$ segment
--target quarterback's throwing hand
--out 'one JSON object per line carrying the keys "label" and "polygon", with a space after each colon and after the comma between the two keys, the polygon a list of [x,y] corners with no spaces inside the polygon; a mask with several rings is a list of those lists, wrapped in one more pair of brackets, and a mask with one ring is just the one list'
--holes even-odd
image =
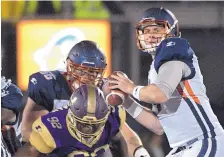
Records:
{"label": "quarterback's throwing hand", "polygon": [[116,74],[118,75],[111,75],[111,78],[113,79],[109,79],[109,83],[111,84],[115,84],[111,86],[110,85],[110,89],[117,89],[117,88],[128,94],[132,94],[132,92],[136,85],[128,78],[119,73]]}

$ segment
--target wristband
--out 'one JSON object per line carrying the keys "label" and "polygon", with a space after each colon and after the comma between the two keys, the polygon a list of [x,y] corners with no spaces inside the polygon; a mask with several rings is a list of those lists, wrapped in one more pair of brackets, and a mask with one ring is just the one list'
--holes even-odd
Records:
{"label": "wristband", "polygon": [[136,148],[133,154],[134,157],[150,157],[149,153],[147,151],[143,146],[140,146]]}
{"label": "wristband", "polygon": [[133,91],[132,93],[133,97],[137,99],[138,100],[140,100],[140,90],[145,86],[136,86]]}

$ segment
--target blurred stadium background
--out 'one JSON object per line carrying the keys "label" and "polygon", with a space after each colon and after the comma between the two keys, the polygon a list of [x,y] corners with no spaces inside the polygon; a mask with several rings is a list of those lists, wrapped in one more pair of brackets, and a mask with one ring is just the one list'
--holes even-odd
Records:
{"label": "blurred stadium background", "polygon": [[[143,53],[138,50],[136,46],[135,31],[135,25],[141,17],[142,12],[149,7],[164,7],[172,11],[176,16],[179,21],[182,37],[188,39],[198,57],[207,90],[213,109],[224,127],[224,97],[224,2],[220,1],[212,1],[208,2],[202,1],[177,1],[173,2],[159,1],[139,1],[130,1],[50,1],[1,1],[1,55],[2,69],[1,74],[9,78],[23,90],[24,94],[24,105],[26,101],[26,92],[28,80],[28,76],[32,73],[41,70],[63,68],[61,63],[72,44],[79,38],[83,38],[93,40],[99,43],[104,50],[109,64],[106,75],[115,70],[120,70],[124,72],[133,80],[139,84],[147,84],[147,77],[151,62],[151,56]],[[129,117],[127,121],[136,132],[138,132],[146,147],[152,156],[163,157],[170,149],[164,136],[159,137],[142,127]]]}

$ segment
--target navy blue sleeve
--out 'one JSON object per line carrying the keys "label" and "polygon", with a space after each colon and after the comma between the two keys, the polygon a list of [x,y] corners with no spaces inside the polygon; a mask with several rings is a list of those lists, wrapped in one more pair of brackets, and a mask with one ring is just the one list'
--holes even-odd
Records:
{"label": "navy blue sleeve", "polygon": [[157,72],[158,73],[160,66],[166,62],[176,60],[181,61],[188,65],[191,70],[191,74],[187,77],[182,79],[183,80],[189,79],[195,76],[195,69],[193,65],[193,57],[194,53],[190,46],[190,45],[186,39],[180,38],[168,38],[164,40],[163,40],[157,49],[155,58],[154,65],[155,69]]}
{"label": "navy blue sleeve", "polygon": [[42,84],[41,81],[42,83],[42,79],[40,75],[38,74],[40,73],[35,73],[31,75],[30,74],[28,86],[28,92],[27,90],[28,96],[29,97],[36,103],[39,104],[40,102],[40,97],[41,99],[40,92]]}
{"label": "navy blue sleeve", "polygon": [[47,106],[51,103],[48,103],[47,93],[49,92],[48,89],[50,82],[51,84],[51,79],[47,79],[44,75],[39,72],[37,73],[33,73],[35,74],[30,75],[29,79],[28,90],[28,97],[32,99],[35,103],[45,108],[45,109],[49,109],[49,106]]}
{"label": "navy blue sleeve", "polygon": [[12,84],[4,91],[5,93],[3,94],[2,92],[1,103],[2,107],[5,108],[12,110],[16,113],[18,113],[22,107],[22,101],[23,95],[21,91],[16,85]]}

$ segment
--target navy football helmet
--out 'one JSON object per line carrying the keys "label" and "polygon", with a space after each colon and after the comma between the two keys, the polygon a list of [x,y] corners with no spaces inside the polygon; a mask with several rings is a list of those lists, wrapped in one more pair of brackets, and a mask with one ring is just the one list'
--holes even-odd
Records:
{"label": "navy football helmet", "polygon": [[110,110],[107,104],[105,103],[102,91],[97,87],[90,85],[81,85],[72,95],[70,99],[69,106],[69,111],[67,119],[68,121],[68,127],[71,134],[77,139],[81,142],[90,147],[96,143],[99,139],[101,134],[103,131],[106,121],[107,121]]}
{"label": "navy football helmet", "polygon": [[[167,9],[160,7],[162,8],[150,8],[146,10],[145,11],[142,18],[138,23],[136,26],[136,34],[137,44],[138,48],[144,52],[147,52],[151,54],[155,53],[156,48],[161,42],[163,40],[168,37],[179,37],[180,35],[178,21],[172,12]],[[146,41],[144,35],[145,34],[144,29],[151,26],[160,27],[166,28],[165,29],[166,31],[162,33],[158,32],[150,32],[150,34],[152,37],[156,35],[154,34],[161,34],[159,39],[156,40],[158,41],[150,44],[146,44]]]}
{"label": "navy football helmet", "polygon": [[77,89],[80,85],[85,84],[92,84],[98,86],[102,83],[102,81],[106,66],[107,66],[106,62],[106,58],[103,51],[101,49],[95,42],[87,40],[83,40],[75,45],[76,46],[73,46],[68,55],[67,60],[67,79],[73,89]]}

